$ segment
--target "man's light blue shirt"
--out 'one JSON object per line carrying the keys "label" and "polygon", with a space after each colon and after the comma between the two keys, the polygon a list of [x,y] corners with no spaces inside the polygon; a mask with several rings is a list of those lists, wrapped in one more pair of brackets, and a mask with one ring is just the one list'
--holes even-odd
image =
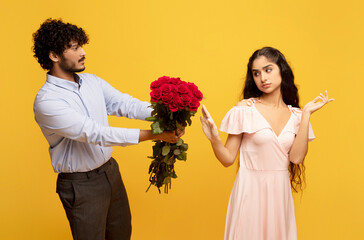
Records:
{"label": "man's light blue shirt", "polygon": [[112,150],[112,146],[125,146],[139,143],[139,129],[131,129],[110,127],[108,121],[108,115],[113,115],[136,119],[144,119],[150,116],[152,110],[148,102],[143,102],[126,94],[120,92],[103,80],[95,75],[83,73],[74,76],[78,83],[66,80],[47,74],[47,80],[37,94],[34,104],[34,108],[35,118],[50,146],[49,151],[53,167],[55,172],[83,172],[92,170],[104,164],[111,156]]}

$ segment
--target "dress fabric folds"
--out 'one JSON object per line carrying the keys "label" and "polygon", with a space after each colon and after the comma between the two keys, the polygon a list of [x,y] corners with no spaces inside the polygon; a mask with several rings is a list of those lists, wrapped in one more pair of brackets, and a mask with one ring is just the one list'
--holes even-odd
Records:
{"label": "dress fabric folds", "polygon": [[[280,134],[277,136],[269,124],[256,108],[255,103],[257,99],[252,98],[245,100],[248,106],[235,106],[228,112],[221,123],[220,130],[230,134],[243,134],[240,150],[240,165],[231,194],[227,211],[224,240],[297,240],[297,234],[294,210],[294,206],[291,189],[288,169],[289,161],[289,152],[299,128],[302,113],[300,109],[288,106],[291,113],[291,116]],[[309,141],[315,138],[310,124],[309,129]]]}

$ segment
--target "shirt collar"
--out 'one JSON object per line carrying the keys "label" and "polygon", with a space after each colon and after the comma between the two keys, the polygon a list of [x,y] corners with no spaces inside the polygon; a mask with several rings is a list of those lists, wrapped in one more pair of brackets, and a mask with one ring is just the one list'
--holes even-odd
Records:
{"label": "shirt collar", "polygon": [[75,80],[79,82],[78,83],[74,82],[71,82],[71,81],[56,77],[47,73],[47,82],[48,82],[59,87],[72,91],[78,91],[79,87],[81,87],[82,83],[82,80],[79,75],[75,74]]}

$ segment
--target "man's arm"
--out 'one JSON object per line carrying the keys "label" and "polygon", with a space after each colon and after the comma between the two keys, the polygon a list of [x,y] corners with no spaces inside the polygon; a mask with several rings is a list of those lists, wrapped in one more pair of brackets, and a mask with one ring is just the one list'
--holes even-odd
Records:
{"label": "man's arm", "polygon": [[150,103],[134,98],[128,94],[122,93],[113,87],[108,83],[102,79],[94,75],[97,79],[102,89],[104,96],[107,111],[108,115],[115,115],[119,117],[121,116],[133,119],[145,120],[146,117],[150,117],[152,109],[150,107]]}
{"label": "man's arm", "polygon": [[178,136],[174,131],[164,131],[163,133],[155,135],[156,134],[153,134],[151,130],[140,130],[139,138],[139,142],[145,141],[148,140],[161,140],[166,142],[175,143],[177,142],[180,137],[184,135],[184,129],[183,131],[177,130],[177,132]]}
{"label": "man's arm", "polygon": [[40,127],[48,132],[55,134],[74,140],[102,146],[125,146],[140,143],[138,142],[149,140],[162,140],[168,142],[175,143],[184,133],[184,131],[177,131],[178,136],[177,137],[174,131],[166,131],[161,134],[155,135],[149,130],[132,129],[103,126],[91,118],[81,114],[71,108],[67,102],[60,100],[40,100],[35,103],[34,108],[35,118]]}
{"label": "man's arm", "polygon": [[72,109],[66,101],[56,99],[52,100],[46,99],[48,100],[39,100],[35,102],[34,108],[35,118],[40,127],[50,133],[55,134],[74,140],[102,146],[125,146],[138,143],[140,131],[139,129],[131,129],[103,126],[91,118]]}

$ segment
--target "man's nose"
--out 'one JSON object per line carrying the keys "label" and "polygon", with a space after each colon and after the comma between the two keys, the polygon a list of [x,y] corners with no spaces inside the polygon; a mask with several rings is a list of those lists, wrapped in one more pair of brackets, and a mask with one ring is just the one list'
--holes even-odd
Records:
{"label": "man's nose", "polygon": [[86,53],[82,47],[80,47],[80,52],[83,57],[84,55],[85,57]]}

